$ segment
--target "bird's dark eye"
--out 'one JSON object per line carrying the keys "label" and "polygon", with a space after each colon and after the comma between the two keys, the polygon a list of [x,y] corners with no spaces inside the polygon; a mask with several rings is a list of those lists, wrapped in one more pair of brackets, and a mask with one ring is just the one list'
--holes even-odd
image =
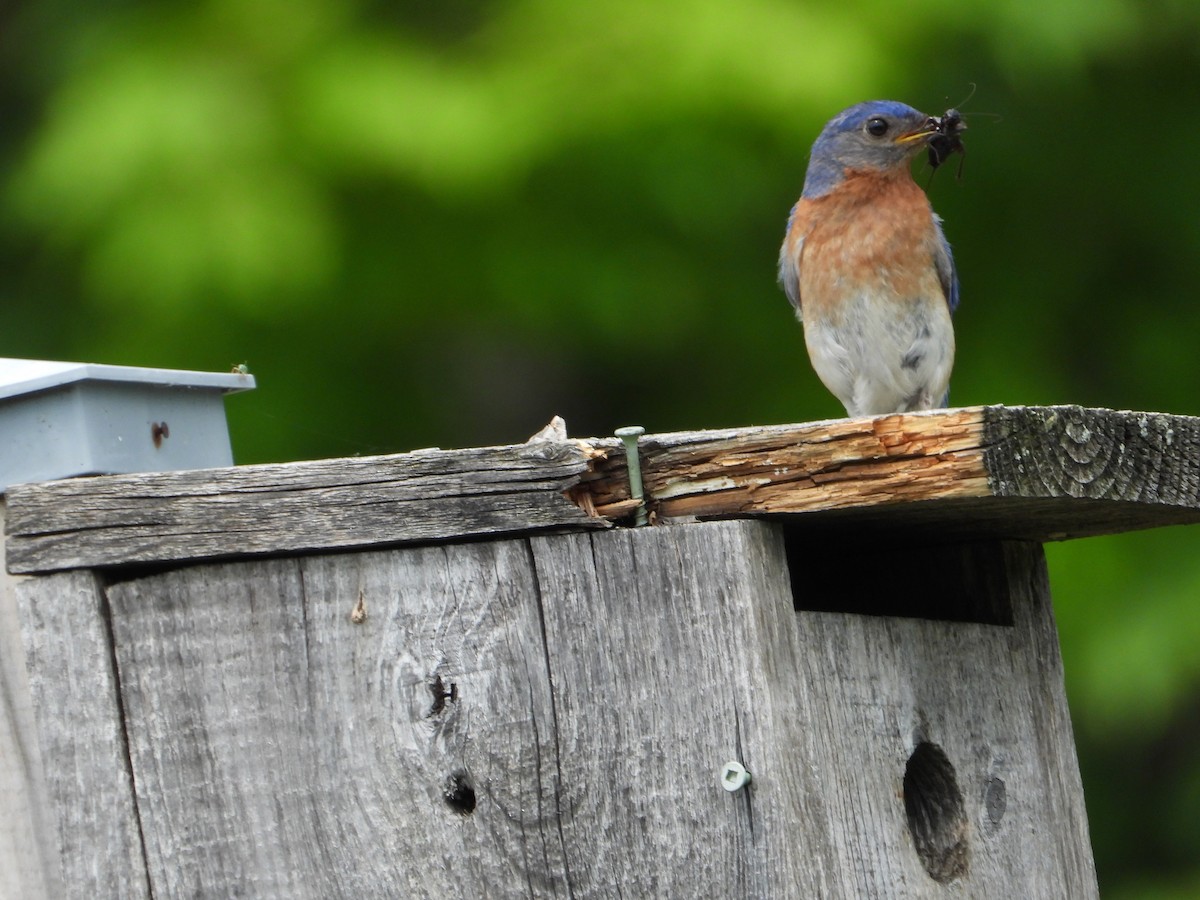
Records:
{"label": "bird's dark eye", "polygon": [[887,133],[889,126],[888,122],[882,118],[876,117],[868,120],[866,126],[868,133],[876,137],[880,137]]}

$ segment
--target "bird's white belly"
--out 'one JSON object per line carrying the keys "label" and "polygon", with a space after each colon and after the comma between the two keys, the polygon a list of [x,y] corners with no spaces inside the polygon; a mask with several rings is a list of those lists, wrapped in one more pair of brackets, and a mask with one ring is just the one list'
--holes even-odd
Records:
{"label": "bird's white belly", "polygon": [[836,318],[805,316],[804,327],[806,343],[814,369],[827,388],[842,401],[850,416],[873,415],[934,408],[944,403],[954,359],[955,343],[950,313],[942,296],[899,301],[892,297],[880,302],[868,294],[861,294],[842,305]]}

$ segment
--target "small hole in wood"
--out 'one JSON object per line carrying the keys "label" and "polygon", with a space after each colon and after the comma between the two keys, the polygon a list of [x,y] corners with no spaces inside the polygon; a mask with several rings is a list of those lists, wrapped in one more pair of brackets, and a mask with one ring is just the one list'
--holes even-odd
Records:
{"label": "small hole in wood", "polygon": [[466,772],[459,770],[451,774],[446,780],[443,787],[443,794],[446,804],[454,811],[463,815],[468,815],[474,812],[476,805],[476,796],[475,791]]}
{"label": "small hole in wood", "polygon": [[910,832],[913,838],[916,851],[926,872],[937,882],[946,883],[967,874],[969,858],[966,814],[953,767],[943,750],[935,744],[926,741],[918,744],[907,763],[903,781],[904,803]]}

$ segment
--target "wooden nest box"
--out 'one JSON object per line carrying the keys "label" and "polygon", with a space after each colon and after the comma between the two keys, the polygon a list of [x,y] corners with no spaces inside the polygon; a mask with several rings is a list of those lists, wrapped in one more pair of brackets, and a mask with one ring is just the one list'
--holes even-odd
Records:
{"label": "wooden nest box", "polygon": [[71,896],[743,898],[1094,897],[1096,883],[1041,542],[1200,520],[1200,419],[1107,410],[987,407],[790,426],[645,436],[637,446],[651,525],[634,528],[626,453],[617,439],[544,441],[505,447],[70,480],[11,487],[7,499],[7,563],[16,583],[37,731],[36,787],[45,798],[45,878]]}

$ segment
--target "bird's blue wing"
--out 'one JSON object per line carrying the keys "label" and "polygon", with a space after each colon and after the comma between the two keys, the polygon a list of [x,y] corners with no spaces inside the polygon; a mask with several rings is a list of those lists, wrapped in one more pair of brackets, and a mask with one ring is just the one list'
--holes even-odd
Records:
{"label": "bird's blue wing", "polygon": [[959,303],[959,285],[956,268],[950,246],[941,227],[941,219],[935,215],[934,218],[937,235],[937,243],[934,256],[935,267],[951,313],[955,311]]}
{"label": "bird's blue wing", "polygon": [[798,317],[802,318],[799,276],[799,260],[804,241],[803,237],[792,238],[792,229],[796,219],[799,202],[790,211],[784,239],[780,251],[778,267],[778,282],[782,286]]}

